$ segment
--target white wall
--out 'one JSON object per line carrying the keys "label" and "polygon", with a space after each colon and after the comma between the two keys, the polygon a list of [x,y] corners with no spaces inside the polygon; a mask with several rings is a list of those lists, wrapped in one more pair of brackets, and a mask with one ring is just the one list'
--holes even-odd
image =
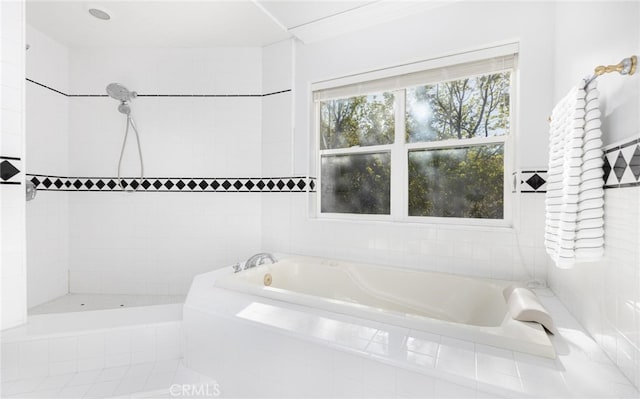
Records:
{"label": "white wall", "polygon": [[8,180],[20,184],[0,184],[0,253],[1,307],[0,328],[5,329],[24,323],[26,319],[26,272],[24,251],[25,247],[25,206],[24,167],[25,163],[24,140],[24,51],[25,47],[24,28],[24,1],[1,1],[0,6],[0,38],[1,42],[0,63],[0,109],[1,113],[0,156],[15,158],[10,160],[0,158],[0,162],[9,161],[21,172]]}
{"label": "white wall", "polygon": [[[69,235],[68,222],[69,217],[68,202],[68,192],[57,192],[39,191],[35,200],[28,202],[26,206],[27,240],[27,252],[28,308],[51,300],[68,292]],[[68,153],[69,103],[67,97],[31,82],[26,82],[26,151],[29,156],[28,173],[58,176],[69,176]],[[30,46],[26,56],[26,78],[66,93],[69,92],[68,49],[27,24],[26,39]]]}
{"label": "white wall", "polygon": [[[293,168],[292,145],[292,92],[288,92],[265,96],[262,100],[262,112],[261,116],[262,126],[262,149],[261,153],[262,163],[262,176],[267,177],[290,176]],[[262,51],[262,92],[266,94],[278,92],[291,89],[293,84],[292,80],[293,72],[293,51],[294,45],[293,40],[286,40],[264,47]]]}
{"label": "white wall", "polygon": [[[552,105],[552,76],[553,6],[547,3],[465,3],[452,4],[417,15],[370,29],[307,45],[297,43],[295,48],[294,125],[294,173],[316,175],[313,160],[308,155],[313,152],[309,85],[313,82],[485,47],[491,44],[520,41],[519,65],[520,73],[516,137],[517,168],[546,168],[547,117]],[[315,193],[308,198],[276,194],[263,197],[263,249],[328,256],[491,277],[511,279],[544,278],[548,260],[544,252],[542,238],[543,194],[514,195],[514,221],[526,220],[512,228],[491,228],[376,222],[321,220],[309,216],[309,203],[315,201]]]}
{"label": "white wall", "polygon": [[[640,264],[640,187],[605,189],[605,258],[599,262],[576,265],[573,269],[565,270],[550,267],[548,274],[552,289],[635,385],[640,386]],[[640,55],[640,5],[636,2],[563,2],[557,4],[556,21],[554,100],[559,100],[578,79],[589,74],[596,65],[613,64],[633,54]],[[628,77],[617,74],[608,74],[598,79],[603,117],[603,138],[606,143],[624,144],[632,139],[640,138],[640,75]]]}
{"label": "white wall", "polygon": [[[246,258],[260,249],[261,194],[251,193],[160,193],[74,192],[69,194],[70,268],[71,292],[151,294],[186,294],[191,278],[196,274]],[[140,135],[145,165],[145,175],[149,177],[259,177],[261,173],[261,119],[262,97],[138,97],[131,104]],[[262,94],[261,48],[176,49],[73,49],[70,53],[70,92],[74,94],[104,94],[107,83],[118,82],[141,94]],[[69,102],[69,172],[72,176],[115,177],[125,126],[125,117],[117,111],[118,101],[103,97],[72,97]],[[134,176],[139,173],[135,140],[130,135],[123,165],[123,176]]]}

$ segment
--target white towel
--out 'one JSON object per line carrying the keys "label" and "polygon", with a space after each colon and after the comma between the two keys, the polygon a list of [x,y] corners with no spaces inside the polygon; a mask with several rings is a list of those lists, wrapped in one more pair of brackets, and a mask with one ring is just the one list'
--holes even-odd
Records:
{"label": "white towel", "polygon": [[570,268],[577,262],[600,260],[604,252],[604,224],[603,155],[600,125],[599,94],[596,81],[592,81],[585,89],[586,82],[583,78],[554,108],[551,119],[549,138],[549,164],[546,202],[545,248],[559,268]]}

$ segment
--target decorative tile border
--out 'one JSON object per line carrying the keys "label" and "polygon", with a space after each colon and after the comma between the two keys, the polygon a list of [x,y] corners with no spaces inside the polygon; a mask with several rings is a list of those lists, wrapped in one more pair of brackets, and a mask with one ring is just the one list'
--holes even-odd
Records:
{"label": "decorative tile border", "polygon": [[22,182],[21,175],[22,163],[21,158],[17,157],[4,156],[0,156],[0,184],[16,185],[20,185]]}
{"label": "decorative tile border", "polygon": [[615,145],[605,149],[604,170],[604,178],[605,184],[604,188],[616,188],[640,186],[640,137],[620,145]]}
{"label": "decorative tile border", "polygon": [[[160,177],[148,177],[143,179],[141,185],[138,178],[126,177],[121,179],[122,183],[126,190],[134,189],[138,192],[315,192],[316,186],[315,178],[309,177],[282,177],[260,178],[213,178],[191,177],[174,178]],[[34,174],[26,174],[39,191],[81,191],[104,192],[119,192],[124,191],[118,184],[117,177],[68,177]]]}
{"label": "decorative tile border", "polygon": [[[603,167],[604,173],[604,189],[631,187],[640,187],[640,137],[622,143],[609,146],[604,148],[604,163]],[[512,173],[513,181],[512,192],[529,193],[542,193],[546,192],[548,174],[546,170],[524,170]]]}
{"label": "decorative tile border", "polygon": [[546,193],[548,175],[547,170],[522,170],[512,173],[512,193]]}
{"label": "decorative tile border", "polygon": [[524,170],[520,172],[520,193],[546,193],[547,184],[548,178],[548,174],[547,170]]}

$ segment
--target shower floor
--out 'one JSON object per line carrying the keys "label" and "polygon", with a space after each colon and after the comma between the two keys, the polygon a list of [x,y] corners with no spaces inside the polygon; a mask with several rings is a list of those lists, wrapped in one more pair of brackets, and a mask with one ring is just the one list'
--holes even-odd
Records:
{"label": "shower floor", "polygon": [[175,303],[183,303],[185,299],[185,295],[127,295],[105,294],[68,294],[29,309],[28,312],[29,315],[76,312],[111,309],[117,308],[128,307],[159,305]]}

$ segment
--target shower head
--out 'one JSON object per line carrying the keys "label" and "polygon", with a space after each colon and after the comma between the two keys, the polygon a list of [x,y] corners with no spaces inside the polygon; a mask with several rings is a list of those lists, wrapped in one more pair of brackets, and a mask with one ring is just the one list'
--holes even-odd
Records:
{"label": "shower head", "polygon": [[134,91],[130,91],[122,85],[118,83],[110,83],[106,89],[108,95],[113,98],[122,102],[126,102],[136,97],[137,93]]}

